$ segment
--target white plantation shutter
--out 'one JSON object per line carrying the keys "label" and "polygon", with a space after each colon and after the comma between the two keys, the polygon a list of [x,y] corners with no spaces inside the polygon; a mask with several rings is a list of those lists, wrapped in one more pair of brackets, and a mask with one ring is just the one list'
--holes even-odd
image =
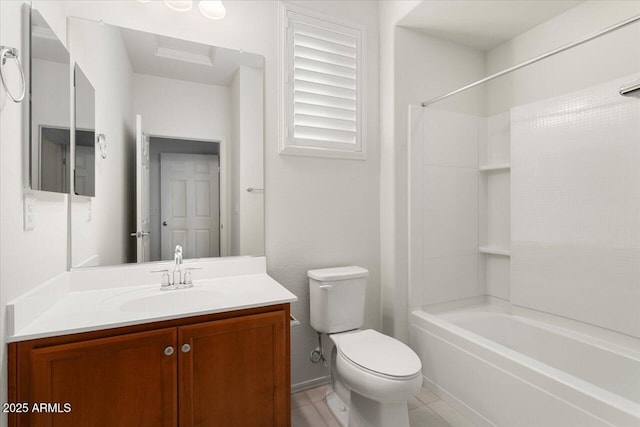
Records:
{"label": "white plantation shutter", "polygon": [[[285,88],[287,138],[286,148],[294,147],[308,151],[316,151],[315,155],[361,158],[358,154],[364,154],[362,143],[362,53],[362,31],[358,28],[339,24],[288,10],[286,14],[286,68],[287,72]],[[348,152],[352,155],[339,155]]]}

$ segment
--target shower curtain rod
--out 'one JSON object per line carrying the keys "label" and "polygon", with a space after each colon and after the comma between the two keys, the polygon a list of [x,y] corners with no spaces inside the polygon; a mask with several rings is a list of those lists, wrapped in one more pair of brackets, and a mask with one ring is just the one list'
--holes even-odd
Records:
{"label": "shower curtain rod", "polygon": [[640,15],[636,15],[628,19],[606,28],[595,33],[590,34],[579,40],[565,45],[511,67],[489,76],[453,91],[428,100],[421,103],[422,108],[462,92],[491,80],[547,58],[592,40],[608,33],[619,29],[640,20]]}

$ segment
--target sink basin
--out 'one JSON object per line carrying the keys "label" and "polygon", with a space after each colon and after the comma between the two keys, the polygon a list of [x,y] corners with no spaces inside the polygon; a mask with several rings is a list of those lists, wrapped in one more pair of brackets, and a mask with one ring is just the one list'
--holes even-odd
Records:
{"label": "sink basin", "polygon": [[162,291],[155,286],[153,289],[138,290],[130,292],[126,292],[102,301],[101,306],[107,309],[114,309],[121,312],[158,314],[163,313],[182,311],[190,312],[207,309],[221,299],[222,294],[211,289],[199,289],[191,288],[166,291]]}
{"label": "sink basin", "polygon": [[211,306],[211,299],[216,300],[216,292],[208,290],[184,289],[179,290],[161,291],[158,294],[129,300],[120,305],[119,310],[125,312],[131,312],[154,313],[178,310],[179,311],[205,309]]}

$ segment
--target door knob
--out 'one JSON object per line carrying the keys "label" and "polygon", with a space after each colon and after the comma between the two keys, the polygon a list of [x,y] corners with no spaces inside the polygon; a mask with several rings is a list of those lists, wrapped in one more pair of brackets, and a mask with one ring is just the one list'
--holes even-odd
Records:
{"label": "door knob", "polygon": [[167,221],[163,221],[162,224],[163,226],[167,226],[167,224],[168,226]]}
{"label": "door knob", "polygon": [[182,345],[181,349],[183,353],[187,353],[189,352],[191,348],[190,345],[185,343],[185,344]]}
{"label": "door knob", "polygon": [[164,349],[164,354],[167,356],[171,356],[174,352],[174,350],[172,346],[169,346]]}

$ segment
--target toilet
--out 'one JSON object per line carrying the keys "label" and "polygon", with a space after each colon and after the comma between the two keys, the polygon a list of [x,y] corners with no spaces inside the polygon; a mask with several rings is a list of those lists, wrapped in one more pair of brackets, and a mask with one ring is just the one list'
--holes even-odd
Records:
{"label": "toilet", "polygon": [[422,386],[421,361],[413,350],[400,341],[370,329],[360,330],[364,322],[366,282],[368,270],[355,266],[308,270],[310,292],[310,324],[317,332],[328,334],[333,344],[331,359],[332,363],[331,386],[327,393],[326,399],[330,410],[343,427],[409,427],[407,401],[418,393]]}

